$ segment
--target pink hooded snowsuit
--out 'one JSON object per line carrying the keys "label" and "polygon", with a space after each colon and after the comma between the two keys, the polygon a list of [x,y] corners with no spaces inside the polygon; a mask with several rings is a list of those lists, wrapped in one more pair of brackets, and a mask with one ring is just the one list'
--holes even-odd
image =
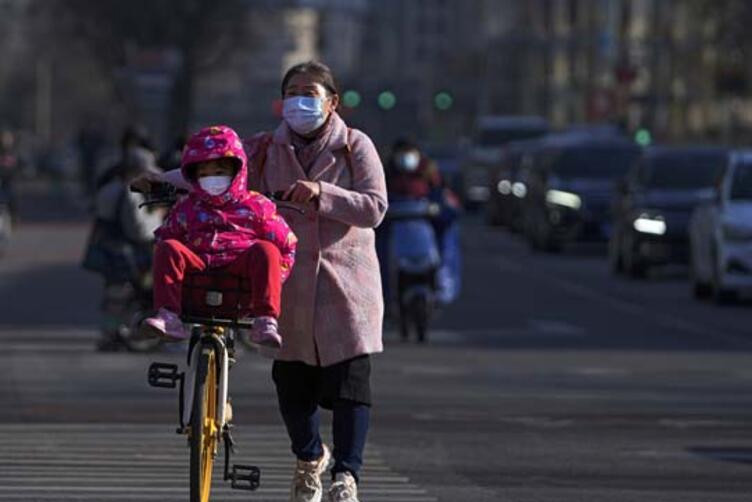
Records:
{"label": "pink hooded snowsuit", "polygon": [[[233,262],[258,241],[269,241],[280,250],[281,280],[286,280],[294,264],[297,239],[283,218],[277,214],[275,205],[261,194],[247,190],[247,160],[242,143],[233,129],[221,125],[202,129],[190,138],[184,149],[181,165],[182,174],[186,180],[190,180],[193,190],[171,210],[162,226],[154,232],[158,241],[178,240],[197,255],[208,268],[223,267]],[[202,189],[188,167],[193,164],[224,157],[237,159],[239,167],[229,189],[221,195],[213,196]]]}

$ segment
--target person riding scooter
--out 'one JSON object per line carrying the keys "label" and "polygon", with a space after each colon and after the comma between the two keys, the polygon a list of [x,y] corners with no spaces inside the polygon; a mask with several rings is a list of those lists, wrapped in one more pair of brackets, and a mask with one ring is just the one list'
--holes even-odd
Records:
{"label": "person riding scooter", "polygon": [[386,173],[387,190],[389,195],[407,198],[417,199],[430,197],[432,193],[442,188],[442,177],[436,165],[432,160],[422,153],[416,144],[410,140],[402,138],[396,141],[393,147],[391,156],[385,165]]}
{"label": "person riding scooter", "polygon": [[386,176],[390,207],[385,221],[378,230],[378,247],[382,265],[382,277],[385,300],[398,308],[401,332],[403,339],[407,338],[410,324],[414,325],[421,341],[425,339],[428,319],[434,306],[451,302],[456,298],[459,284],[459,256],[458,236],[455,222],[458,212],[459,202],[448,188],[444,187],[441,176],[434,162],[422,153],[414,142],[401,138],[395,144],[386,166]]}

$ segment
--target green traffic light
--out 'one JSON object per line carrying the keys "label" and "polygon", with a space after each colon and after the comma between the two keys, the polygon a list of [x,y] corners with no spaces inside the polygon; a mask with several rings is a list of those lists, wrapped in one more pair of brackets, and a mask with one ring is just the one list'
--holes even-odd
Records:
{"label": "green traffic light", "polygon": [[345,107],[351,108],[355,108],[360,105],[361,101],[361,96],[357,91],[353,90],[349,90],[344,93],[342,97],[342,101]]}
{"label": "green traffic light", "polygon": [[382,91],[378,96],[378,103],[379,107],[385,110],[389,110],[395,107],[397,101],[396,97],[394,93],[390,91]]}
{"label": "green traffic light", "polygon": [[652,136],[649,130],[643,128],[637,130],[635,134],[635,141],[638,145],[643,146],[649,146],[652,142]]}
{"label": "green traffic light", "polygon": [[436,108],[442,111],[448,110],[452,107],[453,103],[453,98],[451,94],[443,91],[436,94],[434,98],[434,104]]}

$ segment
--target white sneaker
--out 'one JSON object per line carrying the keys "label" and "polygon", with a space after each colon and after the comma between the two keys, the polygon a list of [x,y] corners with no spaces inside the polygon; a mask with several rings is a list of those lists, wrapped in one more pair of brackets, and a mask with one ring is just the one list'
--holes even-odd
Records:
{"label": "white sneaker", "polygon": [[326,445],[322,445],[323,449],[323,454],[319,459],[309,462],[298,460],[292,484],[290,502],[321,502],[323,491],[321,480],[321,475],[327,468],[331,457],[330,452]]}
{"label": "white sneaker", "polygon": [[357,495],[357,485],[353,476],[347,472],[336,473],[335,479],[328,492],[329,502],[359,502]]}

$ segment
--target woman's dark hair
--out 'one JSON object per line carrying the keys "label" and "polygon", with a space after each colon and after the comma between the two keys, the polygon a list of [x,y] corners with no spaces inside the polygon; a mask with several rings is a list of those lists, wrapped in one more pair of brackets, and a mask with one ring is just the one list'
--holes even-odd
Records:
{"label": "woman's dark hair", "polygon": [[392,151],[395,152],[397,151],[412,150],[412,149],[419,150],[419,146],[417,142],[412,137],[404,136],[399,138],[392,144]]}
{"label": "woman's dark hair", "polygon": [[339,95],[338,87],[331,70],[328,66],[322,63],[314,61],[307,62],[298,64],[290,68],[283,77],[281,87],[281,92],[283,96],[288,83],[291,78],[299,74],[306,74],[312,77],[315,81],[323,86],[326,90],[332,94]]}

